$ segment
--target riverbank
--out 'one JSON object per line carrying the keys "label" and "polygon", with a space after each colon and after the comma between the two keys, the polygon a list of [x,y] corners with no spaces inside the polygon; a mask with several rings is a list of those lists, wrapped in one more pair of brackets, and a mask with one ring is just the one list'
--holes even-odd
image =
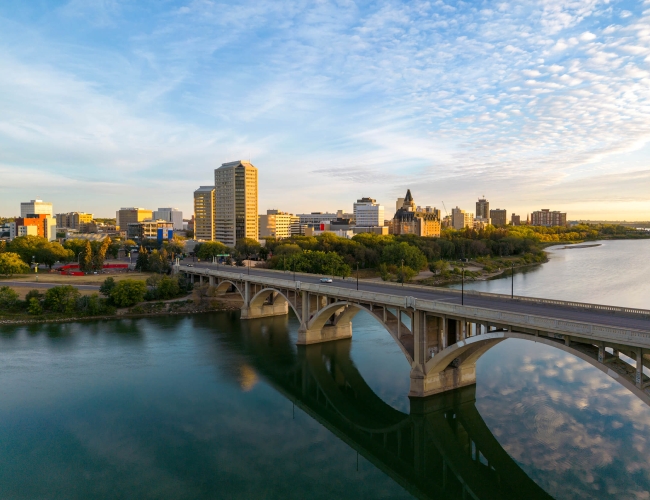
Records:
{"label": "riverbank", "polygon": [[196,314],[223,311],[238,311],[241,307],[241,300],[237,297],[210,298],[206,300],[197,301],[191,297],[165,301],[143,302],[128,308],[117,309],[115,314],[85,315],[74,314],[68,315],[57,313],[46,313],[36,316],[21,312],[14,313],[8,312],[0,312],[0,326],[5,325],[36,324],[47,323],[63,323],[90,320],[109,320],[140,317]]}

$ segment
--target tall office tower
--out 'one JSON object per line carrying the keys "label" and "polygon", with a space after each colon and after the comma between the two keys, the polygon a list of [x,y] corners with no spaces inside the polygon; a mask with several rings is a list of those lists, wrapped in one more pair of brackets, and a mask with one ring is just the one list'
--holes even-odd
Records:
{"label": "tall office tower", "polygon": [[29,215],[38,215],[43,214],[49,217],[53,217],[52,203],[36,199],[28,202],[21,202],[21,218],[25,218]]}
{"label": "tall office tower", "polygon": [[183,230],[183,217],[182,212],[177,208],[158,208],[158,210],[153,212],[153,220],[163,220],[167,222],[172,222],[174,231]]}
{"label": "tall office tower", "polygon": [[134,207],[125,207],[127,208],[122,208],[116,212],[116,225],[118,229],[126,230],[129,223],[141,222],[152,218],[153,212],[142,208]]}
{"label": "tall office tower", "polygon": [[484,199],[479,199],[476,203],[476,217],[481,217],[486,219],[490,218],[489,201],[483,198]]}
{"label": "tall office tower", "polygon": [[356,222],[356,226],[361,227],[373,227],[384,226],[384,207],[377,203],[375,199],[367,198],[365,197],[360,199],[353,205],[354,209],[354,217]]}
{"label": "tall office tower", "polygon": [[494,209],[490,210],[490,214],[491,224],[495,226],[503,226],[507,225],[507,210],[503,209]]}
{"label": "tall office tower", "polygon": [[198,240],[211,241],[215,240],[215,226],[214,222],[215,200],[215,186],[200,186],[194,193],[194,238]]}
{"label": "tall office tower", "polygon": [[462,229],[466,227],[473,227],[474,214],[466,212],[465,210],[462,210],[458,207],[452,208],[451,221],[451,226],[455,229]]}
{"label": "tall office tower", "polygon": [[216,239],[228,246],[234,247],[237,241],[243,238],[258,239],[259,230],[258,221],[258,169],[248,162],[242,161],[234,161],[222,164],[215,172],[215,227]]}

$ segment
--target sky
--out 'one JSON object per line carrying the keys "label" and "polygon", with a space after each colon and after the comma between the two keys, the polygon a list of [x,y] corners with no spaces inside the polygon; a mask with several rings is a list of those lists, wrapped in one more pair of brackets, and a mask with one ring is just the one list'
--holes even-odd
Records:
{"label": "sky", "polygon": [[538,0],[455,2],[314,0],[308,1],[110,0],[0,1],[0,216],[19,215],[20,202],[36,198],[53,202],[55,212],[80,211],[111,218],[121,206],[178,207],[191,216],[194,189],[213,183],[213,170],[229,160],[250,160],[259,170],[259,213],[273,208],[293,212],[352,210],[352,202],[365,195],[385,205],[387,218],[409,187],[417,204],[474,211],[477,198],[486,195],[492,207],[523,215],[542,208],[566,211],[569,219],[650,220],[650,1]]}

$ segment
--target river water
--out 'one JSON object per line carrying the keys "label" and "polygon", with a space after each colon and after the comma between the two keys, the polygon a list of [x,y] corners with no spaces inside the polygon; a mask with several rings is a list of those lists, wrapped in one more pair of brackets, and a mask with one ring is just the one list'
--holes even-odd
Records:
{"label": "river water", "polygon": [[[557,498],[650,498],[650,409],[601,371],[561,350],[520,340],[509,339],[487,352],[477,363],[477,385],[454,399],[434,398],[425,409],[408,401],[409,365],[393,340],[368,314],[360,313],[353,322],[353,340],[296,348],[296,317],[240,322],[237,312],[199,315],[7,327],[0,330],[0,499],[161,498],[165,499],[238,498],[461,498],[463,482],[480,498],[533,498],[548,495]],[[648,242],[608,242],[599,248],[554,251],[550,263],[516,277],[517,293],[622,304],[625,295],[639,307],[647,307],[647,268],[637,254],[648,251]],[[493,291],[509,284],[507,279],[483,284]]]}

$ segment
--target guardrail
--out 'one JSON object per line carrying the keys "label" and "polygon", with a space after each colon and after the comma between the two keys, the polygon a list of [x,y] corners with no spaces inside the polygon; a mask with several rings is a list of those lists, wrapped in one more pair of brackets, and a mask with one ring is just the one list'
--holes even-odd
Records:
{"label": "guardrail", "polygon": [[[550,299],[533,297],[519,296],[515,295],[512,299],[510,295],[467,290],[463,292],[455,289],[412,284],[403,285],[392,282],[371,282],[374,284],[389,287],[397,287],[401,289],[411,289],[427,291],[435,291],[459,295],[463,293],[468,296],[472,296],[503,300],[524,302],[538,304],[546,304],[579,309],[592,310],[606,312],[614,314],[639,315],[650,319],[650,310],[637,308],[632,308],[598,304]],[[297,276],[317,277],[317,275],[302,273],[296,273]],[[191,272],[196,272],[197,269],[216,270],[208,268],[190,268]],[[264,269],[265,272],[270,271],[280,273],[280,271]],[[256,279],[263,278],[257,275]],[[217,271],[228,273],[228,272],[229,271]]]}
{"label": "guardrail", "polygon": [[201,268],[201,273],[195,268],[188,268],[189,272],[206,275],[212,275],[234,280],[253,281],[261,284],[283,289],[291,289],[333,296],[353,302],[371,302],[389,306],[406,308],[411,307],[423,311],[471,319],[481,322],[489,322],[541,331],[586,338],[597,341],[615,342],[637,347],[650,348],[650,331],[614,327],[605,325],[506,311],[501,311],[480,307],[455,304],[432,300],[420,299],[409,296],[400,296],[378,292],[362,291],[347,288],[274,278]]}

